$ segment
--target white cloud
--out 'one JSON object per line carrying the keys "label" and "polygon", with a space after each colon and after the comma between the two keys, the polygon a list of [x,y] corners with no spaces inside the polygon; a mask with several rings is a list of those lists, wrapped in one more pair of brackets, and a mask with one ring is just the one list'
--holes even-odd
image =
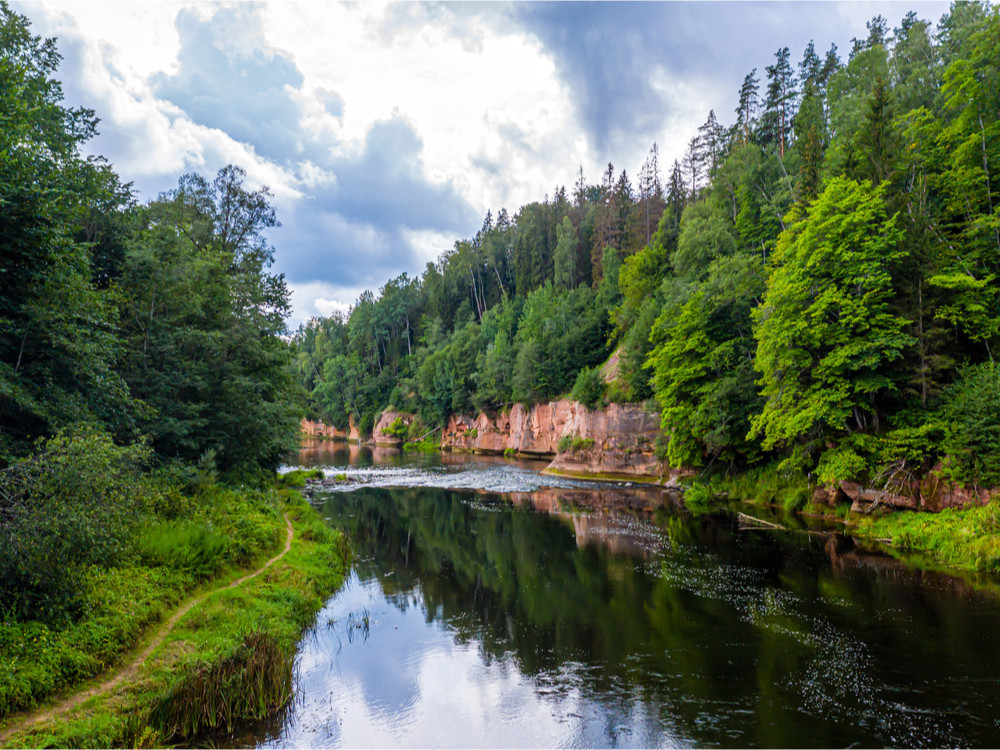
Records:
{"label": "white cloud", "polygon": [[365,289],[344,287],[324,282],[288,283],[291,294],[293,313],[288,322],[289,329],[294,331],[299,325],[307,322],[310,318],[319,316],[327,317],[336,312],[346,313]]}

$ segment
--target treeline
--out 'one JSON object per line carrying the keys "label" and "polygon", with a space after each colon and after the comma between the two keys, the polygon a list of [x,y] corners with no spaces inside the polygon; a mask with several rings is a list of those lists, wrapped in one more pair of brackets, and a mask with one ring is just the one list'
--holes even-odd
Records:
{"label": "treeline", "polygon": [[[498,408],[572,392],[588,399],[657,400],[663,416],[663,456],[676,466],[751,465],[774,460],[826,480],[920,473],[941,460],[955,478],[980,482],[1000,481],[1000,374],[992,362],[1000,331],[1000,10],[975,2],[955,4],[936,26],[909,12],[894,29],[879,15],[843,60],[835,46],[821,55],[810,41],[797,65],[783,47],[761,76],[751,70],[737,93],[732,126],[723,126],[713,111],[663,180],[655,145],[635,181],[609,164],[598,185],[587,184],[582,173],[571,195],[564,188],[516,213],[489,214],[476,237],[458,242],[417,279],[401,276],[359,299],[348,315],[314,320],[297,332],[299,370],[317,416],[343,427],[350,417],[367,432],[377,412],[388,405],[420,413],[428,424],[440,422],[451,412]],[[617,376],[606,386],[593,370],[620,346]]]}
{"label": "treeline", "polygon": [[97,426],[123,444],[147,438],[160,459],[198,462],[223,472],[273,466],[295,440],[298,386],[290,368],[292,349],[283,339],[290,300],[283,278],[268,272],[274,254],[263,233],[277,223],[267,189],[248,190],[242,169],[227,166],[211,181],[194,174],[183,176],[177,188],[144,205],[102,158],[83,158],[80,148],[96,133],[97,119],[91,110],[63,106],[61,88],[54,77],[60,58],[54,41],[32,37],[27,19],[0,6],[0,246],[0,467],[32,451],[34,441],[75,425]]}
{"label": "treeline", "polygon": [[[301,399],[285,322],[290,307],[284,279],[268,271],[274,256],[264,232],[277,223],[267,189],[249,190],[240,169],[227,166],[211,181],[194,174],[183,177],[177,188],[144,205],[103,158],[84,158],[81,149],[97,130],[93,111],[65,106],[55,74],[60,60],[55,41],[32,36],[28,20],[0,1],[0,581],[0,665],[41,664],[37,671],[0,667],[0,714],[22,707],[69,681],[97,673],[158,614],[143,581],[157,580],[167,599],[227,566],[246,564],[276,545],[284,529],[273,494],[247,490],[228,494],[213,485],[217,477],[261,486],[287,451],[297,446]],[[46,628],[88,615],[87,638],[65,641],[72,654],[56,653]],[[107,611],[118,601],[136,604],[127,611]]]}

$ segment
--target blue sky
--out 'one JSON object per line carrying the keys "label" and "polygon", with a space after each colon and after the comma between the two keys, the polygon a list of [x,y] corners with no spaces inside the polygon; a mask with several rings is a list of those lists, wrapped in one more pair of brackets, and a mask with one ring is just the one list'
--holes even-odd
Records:
{"label": "blue sky", "polygon": [[881,12],[892,29],[909,9],[934,22],[949,8],[944,2],[473,3],[99,2],[15,2],[41,35],[58,37],[64,60],[60,75],[68,102],[94,108],[103,122],[90,150],[107,156],[146,200],[175,185],[179,176],[191,170],[210,175],[229,162],[246,167],[251,181],[271,187],[282,226],[272,234],[277,264],[293,291],[293,324],[346,307],[361,293],[404,271],[415,274],[460,238],[474,234],[487,210],[511,210],[574,182],[579,168],[595,183],[608,161],[634,175],[655,140],[664,172],[712,109],[728,125],[742,78],[754,67],[761,79],[777,48],[788,46],[796,62],[810,39],[822,55],[834,42],[846,58],[852,37],[866,37],[865,21]]}

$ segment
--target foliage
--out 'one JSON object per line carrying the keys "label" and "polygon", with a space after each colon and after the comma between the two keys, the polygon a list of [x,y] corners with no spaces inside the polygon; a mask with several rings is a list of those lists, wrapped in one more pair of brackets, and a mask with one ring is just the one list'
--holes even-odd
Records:
{"label": "foliage", "polygon": [[1000,367],[992,361],[965,370],[959,380],[949,388],[944,397],[943,412],[948,428],[947,452],[953,459],[958,478],[979,486],[992,487],[1000,485]]}
{"label": "foliage", "polygon": [[600,367],[584,367],[578,374],[571,392],[572,399],[583,404],[592,410],[600,403],[604,390],[604,381]]}
{"label": "foliage", "polygon": [[382,430],[383,434],[399,438],[403,438],[407,436],[409,431],[407,426],[401,416],[397,416],[393,421],[388,428]]}
{"label": "foliage", "polygon": [[80,421],[102,421],[114,431],[128,431],[134,406],[115,368],[121,346],[113,331],[117,320],[110,293],[94,284],[88,243],[78,236],[92,202],[107,200],[110,211],[127,211],[131,200],[127,190],[120,191],[121,204],[108,197],[104,187],[118,182],[102,160],[84,160],[79,151],[95,133],[96,119],[89,109],[63,107],[61,86],[53,77],[60,59],[54,40],[31,36],[26,17],[15,14],[5,2],[0,5],[0,248],[2,252],[0,295],[0,465],[30,450],[31,440]]}
{"label": "foliage", "polygon": [[267,189],[246,191],[244,170],[231,166],[222,169],[211,183],[193,173],[182,178],[178,188],[149,206],[146,224],[125,259],[120,287],[124,295],[122,314],[128,354],[122,370],[133,394],[149,407],[141,422],[160,454],[194,461],[211,449],[221,470],[258,465],[273,469],[295,442],[298,418],[290,348],[281,338],[289,310],[284,278],[267,273],[274,256],[264,237],[265,230],[277,224]]}
{"label": "foliage", "polygon": [[754,311],[758,347],[756,364],[765,401],[762,411],[752,419],[753,434],[760,435],[765,448],[802,441],[812,446],[854,430],[877,430],[891,395],[899,388],[889,367],[913,341],[904,331],[906,322],[890,310],[892,265],[905,255],[895,217],[886,217],[883,189],[844,178],[834,178],[810,207],[805,218],[782,234],[762,305]]}
{"label": "foliage", "polygon": [[115,445],[109,435],[91,428],[82,428],[62,432],[42,445],[33,457],[22,459],[0,473],[0,574],[5,584],[0,592],[0,609],[19,619],[35,619],[50,623],[62,622],[80,612],[84,601],[83,581],[87,567],[96,563],[112,565],[128,554],[132,530],[150,497],[140,474],[143,463],[149,459],[149,449],[140,443],[124,448]]}
{"label": "foliage", "polygon": [[563,435],[558,442],[557,447],[557,452],[562,453],[571,452],[575,453],[582,450],[588,450],[594,446],[595,442],[593,439],[581,437],[577,435]]}

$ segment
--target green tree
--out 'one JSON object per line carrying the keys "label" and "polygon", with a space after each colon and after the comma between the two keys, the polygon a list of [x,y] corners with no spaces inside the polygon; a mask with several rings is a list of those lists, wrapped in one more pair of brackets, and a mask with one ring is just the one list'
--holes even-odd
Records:
{"label": "green tree", "polygon": [[646,366],[652,371],[652,386],[661,408],[661,424],[668,436],[667,457],[672,466],[699,466],[718,459],[735,463],[751,459],[757,452],[747,437],[751,416],[759,411],[760,402],[754,382],[753,359],[756,343],[753,336],[751,311],[759,302],[764,286],[762,260],[743,253],[736,256],[718,258],[712,264],[706,280],[678,307],[668,307],[654,325],[651,336],[654,344]]}
{"label": "green tree", "polygon": [[[130,430],[133,411],[124,384],[113,368],[121,350],[115,332],[115,309],[108,295],[96,288],[84,228],[96,200],[103,197],[97,188],[107,170],[99,161],[86,162],[80,155],[80,147],[95,134],[96,120],[92,111],[63,107],[61,85],[53,78],[60,60],[54,40],[32,37],[26,17],[15,14],[5,2],[0,4],[0,258],[0,465],[28,449],[31,439],[77,422],[98,421],[119,433]],[[115,211],[115,200],[107,200],[106,208]]]}
{"label": "green tree", "polygon": [[268,273],[274,251],[266,242],[264,231],[276,223],[266,188],[250,192],[243,187],[244,171],[227,166],[211,184],[196,174],[183,177],[178,188],[150,205],[147,225],[130,250],[120,284],[123,295],[122,324],[129,354],[121,367],[133,395],[147,407],[142,423],[159,454],[191,460],[214,454],[221,470],[275,465],[294,443],[299,413],[290,346],[284,340],[289,295],[283,277]]}
{"label": "green tree", "polygon": [[559,289],[568,290],[576,287],[576,274],[578,262],[577,255],[577,233],[569,216],[564,216],[561,223],[557,229],[557,242],[554,254],[554,285]]}
{"label": "green tree", "polygon": [[762,411],[752,419],[752,434],[760,436],[765,450],[783,444],[820,448],[828,438],[858,431],[878,431],[888,400],[899,387],[887,374],[887,366],[901,358],[913,339],[904,332],[907,322],[889,311],[892,289],[890,270],[904,255],[896,217],[886,217],[883,188],[835,177],[812,205],[804,219],[781,235],[775,257],[776,267],[768,280],[763,303],[754,313],[758,346],[755,364],[765,402]]}

